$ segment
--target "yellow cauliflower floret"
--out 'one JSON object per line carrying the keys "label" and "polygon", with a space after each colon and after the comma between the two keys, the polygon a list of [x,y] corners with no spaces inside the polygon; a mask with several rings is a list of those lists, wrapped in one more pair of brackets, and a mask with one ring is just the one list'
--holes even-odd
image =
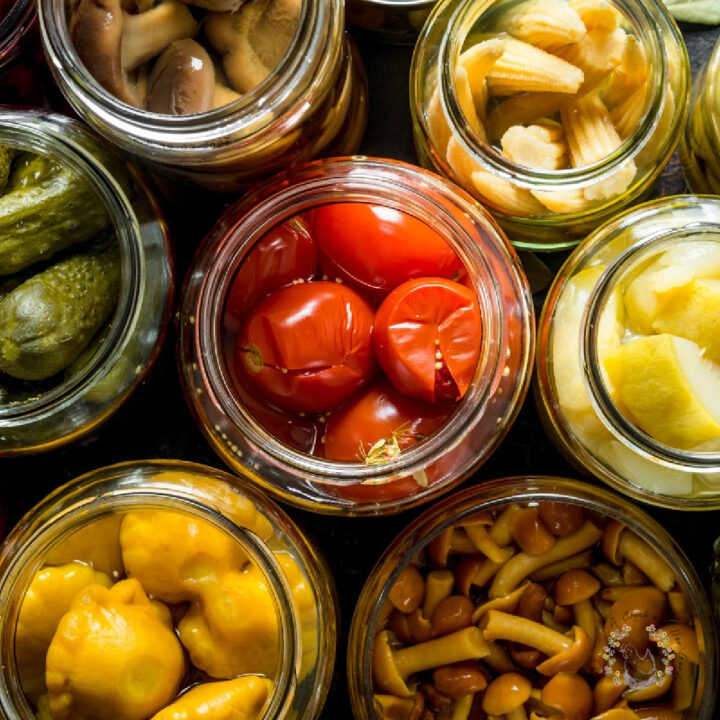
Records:
{"label": "yellow cauliflower floret", "polygon": [[169,609],[150,600],[136,579],[120,581],[110,589],[95,584],[80,592],[60,622],[47,654],[46,675],[50,713],[55,720],[145,720],[170,703],[175,697],[184,673],[184,662],[182,649],[173,631]]}
{"label": "yellow cauliflower floret", "polygon": [[273,683],[268,679],[255,676],[246,676],[232,680],[201,684],[193,688],[155,715],[151,720],[205,720],[210,717],[214,720],[254,720],[260,717],[264,706],[272,691]]}
{"label": "yellow cauliflower floret", "polygon": [[103,573],[94,571],[90,566],[77,562],[55,567],[46,567],[36,572],[25,594],[19,613],[16,632],[15,647],[18,668],[24,692],[34,700],[45,691],[45,657],[60,620],[69,609],[76,595],[85,588],[96,583],[109,588],[112,583],[109,577]]}
{"label": "yellow cauliflower floret", "polygon": [[208,522],[181,512],[141,510],[128,513],[124,518],[120,531],[120,538],[123,560],[128,576],[137,578],[147,593],[160,600],[171,603],[195,600],[200,596],[202,585],[217,582],[219,575],[229,571],[239,571],[247,561],[247,556],[240,544],[229,535]]}
{"label": "yellow cauliflower floret", "polygon": [[252,566],[241,572],[231,572],[224,575],[221,582],[204,585],[201,600],[193,603],[178,625],[179,638],[187,649],[193,664],[214,678],[226,679],[249,673],[273,676],[277,670],[279,647],[279,624],[275,603],[265,578],[256,567]]}

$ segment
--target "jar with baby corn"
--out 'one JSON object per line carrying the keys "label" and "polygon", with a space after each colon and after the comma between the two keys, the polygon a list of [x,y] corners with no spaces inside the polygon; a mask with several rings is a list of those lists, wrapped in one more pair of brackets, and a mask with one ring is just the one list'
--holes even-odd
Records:
{"label": "jar with baby corn", "polygon": [[720,40],[716,45],[707,65],[694,81],[690,111],[690,116],[684,132],[680,151],[680,155],[686,179],[691,190],[698,193],[720,194]]}
{"label": "jar with baby corn", "polygon": [[336,635],[335,596],[327,569],[304,535],[280,509],[251,487],[209,467],[176,461],[140,461],[98,469],[58,489],[30,511],[10,534],[0,556],[0,595],[4,609],[0,641],[0,705],[3,717],[14,720],[78,718],[137,720],[212,717],[309,720],[318,717],[327,693],[334,663]]}
{"label": "jar with baby corn", "polygon": [[239,0],[201,0],[188,4],[175,0],[83,0],[70,6],[62,0],[44,0],[39,8],[43,44],[57,82],[71,105],[85,121],[110,141],[148,161],[154,171],[171,180],[223,192],[240,192],[261,178],[320,155],[351,154],[359,147],[367,118],[366,81],[360,59],[344,30],[344,9],[341,0],[253,0],[241,6]]}
{"label": "jar with baby corn", "polygon": [[680,509],[708,509],[720,507],[720,391],[717,342],[720,317],[720,199],[711,197],[679,196],[650,202],[625,213],[598,229],[569,257],[549,291],[540,322],[538,342],[536,400],[544,427],[570,461],[637,500]]}
{"label": "jar with baby corn", "polygon": [[717,671],[717,640],[708,600],[691,565],[667,532],[648,516],[612,493],[577,481],[547,477],[517,477],[493,481],[446,498],[410,524],[389,547],[371,573],[361,593],[351,625],[348,654],[348,676],[353,711],[357,720],[390,720],[396,718],[563,718],[577,720],[708,720],[713,717]]}
{"label": "jar with baby corn", "polygon": [[420,163],[454,179],[490,209],[517,247],[550,251],[574,246],[591,230],[647,193],[676,148],[687,112],[689,65],[686,50],[678,28],[659,0],[456,0],[436,6],[424,28],[412,59],[410,90],[416,148]]}

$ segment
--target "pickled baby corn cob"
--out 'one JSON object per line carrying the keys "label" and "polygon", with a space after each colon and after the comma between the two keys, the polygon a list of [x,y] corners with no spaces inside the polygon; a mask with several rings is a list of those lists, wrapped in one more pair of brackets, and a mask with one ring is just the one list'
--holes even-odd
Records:
{"label": "pickled baby corn cob", "polygon": [[475,106],[467,71],[462,65],[457,65],[455,69],[455,80],[458,102],[465,118],[472,130],[482,142],[487,143],[487,140],[484,127],[478,116]]}
{"label": "pickled baby corn cob", "polygon": [[555,170],[567,167],[568,163],[567,145],[565,141],[562,127],[555,125],[533,125],[528,127],[514,126],[507,130],[501,140],[501,144],[503,155],[517,164],[532,168],[548,170]]}
{"label": "pickled baby corn cob", "polygon": [[485,119],[487,96],[486,76],[496,61],[502,54],[504,50],[503,40],[497,38],[475,44],[461,54],[458,60],[458,65],[466,71],[475,108],[481,121]]}
{"label": "pickled baby corn cob", "polygon": [[628,35],[625,44],[621,61],[612,71],[602,93],[603,99],[607,106],[611,107],[618,104],[624,100],[642,84],[646,81],[648,74],[648,65],[644,50],[634,35]]}
{"label": "pickled baby corn cob", "polygon": [[433,144],[440,155],[444,154],[451,136],[451,132],[443,110],[438,88],[436,87],[433,92],[428,103],[426,113],[429,134]]}
{"label": "pickled baby corn cob", "polygon": [[581,41],[575,44],[563,47],[556,51],[557,56],[576,66],[582,70],[584,74],[583,93],[591,90],[604,80],[622,60],[627,39],[626,31],[618,29],[613,31],[597,30],[588,31]]}
{"label": "pickled baby corn cob", "polygon": [[589,30],[597,29],[608,31],[612,31],[618,28],[620,23],[621,15],[610,3],[605,0],[569,0],[568,4],[580,17],[585,27]]}
{"label": "pickled baby corn cob", "polygon": [[486,199],[489,204],[506,213],[523,216],[534,216],[546,214],[544,206],[534,198],[529,190],[517,186],[510,182],[483,170],[479,170],[472,173],[471,178],[472,184],[476,190]]}
{"label": "pickled baby corn cob", "polygon": [[464,148],[456,137],[452,136],[447,146],[446,159],[449,165],[461,183],[469,189],[473,188],[472,181],[472,174],[477,171],[482,171],[481,167]]}
{"label": "pickled baby corn cob", "polygon": [[638,125],[643,115],[646,106],[647,90],[647,83],[643,83],[634,91],[621,103],[611,110],[610,116],[615,127],[621,138],[625,138],[632,134],[634,130]]}
{"label": "pickled baby corn cob", "polygon": [[577,92],[584,80],[584,75],[581,69],[562,59],[522,41],[507,37],[504,41],[504,51],[487,74],[488,89],[493,94],[504,95],[530,91],[541,92],[556,92],[572,94]]}
{"label": "pickled baby corn cob", "polygon": [[516,38],[522,40],[542,49],[557,47],[577,42],[586,34],[586,28],[577,12],[567,3],[562,0],[531,0],[505,13],[496,28],[506,32]]}
{"label": "pickled baby corn cob", "polygon": [[494,141],[500,139],[509,128],[515,125],[528,125],[542,118],[551,116],[557,113],[565,103],[572,100],[572,96],[562,93],[522,93],[522,94],[506,99],[494,107],[487,117],[486,130],[490,139]]}
{"label": "pickled baby corn cob", "polygon": [[535,190],[531,191],[533,196],[542,203],[544,207],[553,212],[562,213],[567,213],[578,212],[586,209],[592,204],[585,196],[584,191],[580,188],[571,188],[554,191],[543,191]]}

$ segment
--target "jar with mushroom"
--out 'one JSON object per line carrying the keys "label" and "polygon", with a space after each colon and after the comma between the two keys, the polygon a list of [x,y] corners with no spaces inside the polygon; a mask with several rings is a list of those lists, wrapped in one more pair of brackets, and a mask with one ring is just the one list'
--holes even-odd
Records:
{"label": "jar with mushroom", "polygon": [[544,250],[567,248],[577,244],[589,231],[648,193],[678,143],[687,112],[689,69],[687,54],[679,31],[660,0],[504,0],[456,0],[436,6],[421,34],[411,66],[411,103],[416,148],[420,163],[450,177],[490,208],[516,247]]}
{"label": "jar with mushroom", "polygon": [[170,720],[174,718],[239,717],[249,720],[312,720],[319,715],[329,687],[334,660],[336,636],[335,597],[326,566],[293,522],[262,494],[218,470],[190,463],[146,460],[96,470],[64,486],[33,508],[10,534],[0,556],[0,595],[4,609],[0,646],[0,709],[7,720],[92,718],[96,720]]}
{"label": "jar with mushroom", "polygon": [[568,459],[621,491],[643,501],[679,509],[707,509],[720,507],[720,397],[717,381],[720,372],[717,345],[720,299],[717,288],[720,277],[720,200],[711,197],[679,196],[650,202],[625,213],[598,229],[569,257],[549,291],[540,322],[537,361],[536,401],[545,428]]}
{"label": "jar with mushroom", "polygon": [[359,720],[423,719],[472,720],[476,718],[594,720],[638,720],[652,716],[680,720],[706,720],[713,717],[718,648],[709,603],[690,564],[664,530],[648,516],[608,492],[576,481],[552,478],[513,478],[495,481],[451,496],[413,522],[387,550],[366,582],[353,617],[348,648],[348,676],[354,715]]}
{"label": "jar with mushroom", "polygon": [[77,113],[108,140],[149,161],[155,171],[171,180],[200,185],[215,191],[236,192],[284,168],[324,154],[351,154],[358,149],[367,119],[366,82],[358,54],[343,29],[344,13],[341,0],[210,0],[172,0],[82,0],[69,6],[62,0],[42,0],[39,11],[44,46],[60,88]]}

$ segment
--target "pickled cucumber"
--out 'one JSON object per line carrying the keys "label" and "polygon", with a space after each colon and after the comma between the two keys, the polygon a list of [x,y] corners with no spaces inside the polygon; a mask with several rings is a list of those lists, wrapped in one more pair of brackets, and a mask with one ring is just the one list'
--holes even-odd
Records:
{"label": "pickled cucumber", "polygon": [[0,195],[4,192],[7,184],[10,173],[12,162],[15,152],[12,148],[0,145]]}
{"label": "pickled cucumber", "polygon": [[118,248],[113,245],[73,256],[56,263],[23,283],[0,301],[0,371],[19,379],[40,380],[51,377],[65,368],[83,351],[111,313],[117,302],[120,282],[120,262]]}
{"label": "pickled cucumber", "polygon": [[9,178],[7,191],[0,199],[0,276],[12,274],[42,260],[46,260],[59,251],[91,239],[110,225],[110,217],[99,196],[85,180],[72,171],[57,164],[47,157],[38,155],[28,158],[26,152],[18,161]]}

